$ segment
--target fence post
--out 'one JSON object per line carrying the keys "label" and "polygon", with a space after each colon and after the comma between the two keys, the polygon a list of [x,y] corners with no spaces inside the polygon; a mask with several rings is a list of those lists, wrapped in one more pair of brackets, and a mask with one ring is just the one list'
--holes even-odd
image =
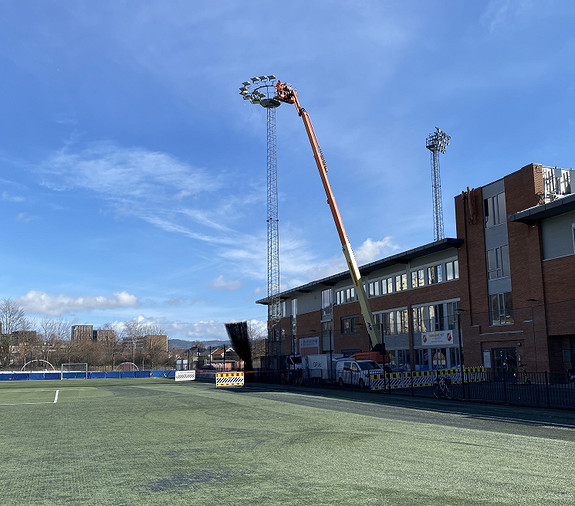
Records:
{"label": "fence post", "polygon": [[507,397],[507,390],[506,379],[507,373],[504,369],[503,374],[503,380],[504,398],[504,403],[507,404],[508,404]]}
{"label": "fence post", "polygon": [[551,407],[550,394],[550,389],[549,382],[548,371],[545,371],[545,377],[546,391],[547,403],[547,407],[549,408]]}

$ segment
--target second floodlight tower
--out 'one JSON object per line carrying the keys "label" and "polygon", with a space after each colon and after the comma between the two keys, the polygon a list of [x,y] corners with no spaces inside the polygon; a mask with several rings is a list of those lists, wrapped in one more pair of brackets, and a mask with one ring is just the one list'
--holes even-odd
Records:
{"label": "second floodlight tower", "polygon": [[431,154],[433,203],[434,235],[434,241],[438,241],[444,238],[442,198],[439,157],[439,153],[444,154],[451,138],[451,137],[437,127],[436,131],[428,135],[426,139],[426,148],[430,150]]}
{"label": "second floodlight tower", "polygon": [[275,98],[277,77],[273,75],[251,77],[249,81],[243,82],[239,92],[245,100],[249,100],[253,104],[260,105],[266,109],[267,117],[267,272],[268,340],[268,356],[281,356],[281,348],[279,322],[281,318],[280,293],[279,231],[277,173],[276,130],[276,109],[281,103]]}

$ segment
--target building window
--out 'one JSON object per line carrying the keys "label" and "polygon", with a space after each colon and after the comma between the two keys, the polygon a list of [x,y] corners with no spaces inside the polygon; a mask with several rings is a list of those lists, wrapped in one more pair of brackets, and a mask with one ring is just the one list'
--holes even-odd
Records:
{"label": "building window", "polygon": [[297,299],[292,299],[291,302],[291,316],[294,316],[294,318],[297,314]]}
{"label": "building window", "polygon": [[487,251],[487,263],[488,279],[497,279],[511,276],[510,275],[509,258],[509,252],[508,245],[504,245]]}
{"label": "building window", "polygon": [[453,260],[455,261],[447,262],[446,265],[446,280],[448,281],[456,279],[460,278],[459,277],[458,260]]}
{"label": "building window", "polygon": [[490,315],[491,325],[499,325],[512,324],[514,323],[513,314],[513,309],[511,292],[505,292],[507,293],[491,294],[490,297]]}
{"label": "building window", "polygon": [[371,297],[376,297],[380,295],[380,280],[376,281],[369,282],[368,287],[368,296]]}
{"label": "building window", "polygon": [[408,329],[408,313],[407,309],[403,309],[403,310],[398,311],[398,318],[399,324],[398,333],[401,334],[408,334],[409,330]]}
{"label": "building window", "polygon": [[336,292],[336,304],[342,304],[355,301],[357,300],[355,289],[353,286],[349,288],[343,289]]}
{"label": "building window", "polygon": [[420,287],[425,285],[425,270],[423,269],[418,269],[417,272],[417,276],[418,286],[420,286]]}
{"label": "building window", "polygon": [[389,278],[386,280],[387,286],[387,293],[389,294],[393,293],[393,278]]}
{"label": "building window", "polygon": [[415,349],[414,352],[415,370],[420,371],[429,370],[429,357],[428,350],[424,349]]}
{"label": "building window", "polygon": [[446,330],[445,313],[445,309],[443,304],[429,306],[430,325],[429,325],[432,330],[437,331],[442,330]]}
{"label": "building window", "polygon": [[382,327],[383,335],[391,335],[408,334],[408,314],[407,309],[401,309],[399,310],[394,310],[383,313],[380,315]]}
{"label": "building window", "polygon": [[425,308],[425,306],[421,306],[412,308],[412,316],[413,322],[414,332],[426,332],[427,330]]}
{"label": "building window", "polygon": [[322,317],[324,317],[328,316],[332,314],[332,290],[330,289],[325,289],[327,290],[322,290]]}
{"label": "building window", "polygon": [[352,317],[341,317],[341,334],[355,334],[359,332],[359,316],[354,316]]}
{"label": "building window", "polygon": [[487,228],[498,225],[506,221],[505,195],[503,192],[484,200],[485,227]]}
{"label": "building window", "polygon": [[403,274],[395,276],[395,291],[397,292],[402,291],[407,289],[407,274]]}
{"label": "building window", "polygon": [[427,272],[428,280],[429,284],[434,284],[439,283],[443,281],[443,264],[438,264],[440,265],[435,265],[427,268]]}

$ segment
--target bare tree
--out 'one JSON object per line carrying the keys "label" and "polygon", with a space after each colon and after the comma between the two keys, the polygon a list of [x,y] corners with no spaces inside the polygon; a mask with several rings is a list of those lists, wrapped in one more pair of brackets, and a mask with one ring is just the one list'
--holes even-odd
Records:
{"label": "bare tree", "polygon": [[266,340],[265,327],[261,325],[257,325],[252,321],[248,321],[248,333],[251,342],[252,358],[256,364],[261,358],[266,355]]}
{"label": "bare tree", "polygon": [[5,298],[0,301],[0,322],[2,334],[7,334],[9,335],[16,331],[22,330],[26,331],[31,329],[31,325],[23,309],[19,306],[10,298]]}
{"label": "bare tree", "polygon": [[6,367],[10,365],[12,358],[10,349],[12,338],[12,334],[17,331],[24,331],[29,330],[31,326],[29,321],[26,317],[24,310],[11,299],[5,298],[0,301],[0,365]]}

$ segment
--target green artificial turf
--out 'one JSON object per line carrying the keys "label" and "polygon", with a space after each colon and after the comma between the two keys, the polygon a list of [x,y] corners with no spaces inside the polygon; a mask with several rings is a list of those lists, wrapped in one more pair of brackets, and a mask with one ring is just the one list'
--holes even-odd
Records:
{"label": "green artificial turf", "polygon": [[216,390],[212,384],[156,379],[137,380],[79,380],[16,382],[0,386],[0,504],[232,504],[444,504],[575,504],[575,429],[571,429],[387,405],[313,393],[268,390],[252,386],[234,390]]}

